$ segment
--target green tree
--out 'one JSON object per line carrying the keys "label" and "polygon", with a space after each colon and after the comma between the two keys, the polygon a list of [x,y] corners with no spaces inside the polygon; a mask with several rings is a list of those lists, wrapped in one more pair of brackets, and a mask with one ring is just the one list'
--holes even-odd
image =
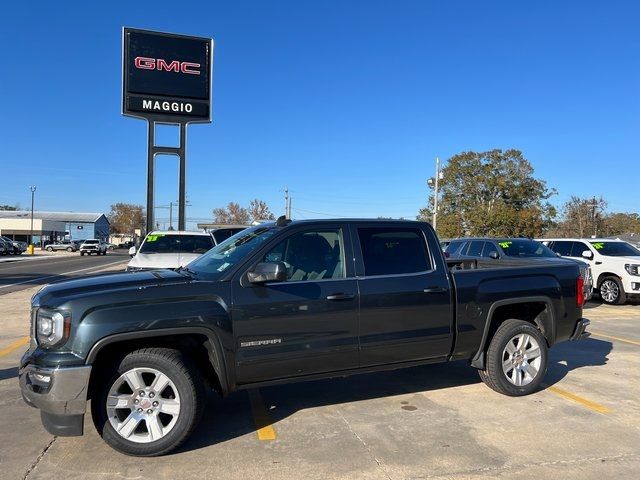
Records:
{"label": "green tree", "polygon": [[17,205],[13,206],[9,205],[4,204],[6,205],[0,205],[0,211],[15,211],[19,209]]}
{"label": "green tree", "polygon": [[120,202],[112,205],[110,212],[107,216],[109,220],[112,233],[133,234],[136,229],[145,227],[145,216],[143,207],[140,205],[125,203]]}
{"label": "green tree", "polygon": [[611,236],[623,234],[636,234],[640,235],[640,215],[637,213],[630,213],[618,212],[616,213],[610,213],[604,217],[604,235]]}
{"label": "green tree", "polygon": [[[478,236],[539,236],[551,223],[556,214],[555,208],[547,201],[556,191],[547,187],[546,182],[534,177],[534,170],[530,163],[519,150],[511,149],[504,151],[497,149],[485,152],[465,152],[452,156],[442,170],[437,226],[439,235],[443,237]],[[418,218],[422,220],[431,221],[432,212],[431,206],[420,210]],[[433,196],[429,204],[433,204]]]}

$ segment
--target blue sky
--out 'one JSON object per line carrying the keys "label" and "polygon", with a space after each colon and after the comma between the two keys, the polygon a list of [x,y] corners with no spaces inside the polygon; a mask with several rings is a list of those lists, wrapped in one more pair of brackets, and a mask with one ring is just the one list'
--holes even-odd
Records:
{"label": "blue sky", "polygon": [[[266,200],[277,215],[283,211],[283,187],[291,188],[295,217],[356,216],[415,216],[428,197],[425,179],[433,174],[435,155],[445,159],[461,151],[511,147],[521,149],[540,177],[559,192],[552,201],[559,205],[572,195],[603,195],[615,211],[640,211],[637,193],[640,144],[640,5],[633,1],[516,2],[512,1],[308,1],[156,2],[12,2],[3,6],[0,27],[2,51],[0,137],[3,146],[0,203],[30,205],[29,185],[37,184],[36,207],[45,210],[106,211],[116,201],[145,203],[146,173],[146,122],[121,116],[121,27],[128,26],[214,37],[213,124],[191,125],[188,137],[188,217],[210,219],[212,208],[234,201],[245,203],[256,197]],[[157,205],[165,205],[177,198],[177,162],[163,157],[158,166]],[[168,218],[168,211],[160,209],[156,217]]]}

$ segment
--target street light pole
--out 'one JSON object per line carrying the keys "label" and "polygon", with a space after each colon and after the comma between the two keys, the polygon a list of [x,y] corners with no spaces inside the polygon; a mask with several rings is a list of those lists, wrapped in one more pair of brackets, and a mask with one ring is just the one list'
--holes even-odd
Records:
{"label": "street light pole", "polygon": [[432,177],[427,180],[427,184],[429,188],[433,188],[434,190],[433,212],[432,215],[432,224],[435,231],[437,227],[438,201],[439,181],[441,180],[440,163],[439,157],[436,157],[436,172],[435,177]]}
{"label": "street light pole", "polygon": [[437,224],[438,202],[438,191],[439,187],[440,167],[440,162],[439,157],[436,157],[436,173],[435,177],[434,198],[433,226],[437,234]]}
{"label": "street light pole", "polygon": [[31,192],[31,222],[30,235],[29,244],[31,247],[31,252],[29,253],[33,254],[33,232],[34,210],[34,197],[36,189],[35,185],[29,187]]}

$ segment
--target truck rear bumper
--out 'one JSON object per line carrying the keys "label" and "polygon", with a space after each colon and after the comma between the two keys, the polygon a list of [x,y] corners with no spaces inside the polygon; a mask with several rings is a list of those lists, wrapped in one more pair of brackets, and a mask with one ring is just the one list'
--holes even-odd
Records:
{"label": "truck rear bumper", "polygon": [[52,434],[62,436],[75,436],[83,434],[83,421],[86,408],[88,384],[92,366],[84,366],[60,368],[43,368],[32,365],[27,365],[20,369],[19,378],[22,395],[26,403],[33,407],[40,409],[42,422],[46,430]]}
{"label": "truck rear bumper", "polygon": [[589,337],[590,333],[585,330],[590,323],[589,319],[582,319],[578,320],[577,324],[571,337],[570,338],[571,341],[582,339]]}

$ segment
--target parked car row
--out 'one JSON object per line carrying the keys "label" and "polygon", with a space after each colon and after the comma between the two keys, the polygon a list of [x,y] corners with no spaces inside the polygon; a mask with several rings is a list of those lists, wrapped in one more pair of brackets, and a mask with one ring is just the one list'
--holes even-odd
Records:
{"label": "parked car row", "polygon": [[10,255],[8,254],[18,255],[22,254],[27,248],[26,242],[16,241],[4,236],[0,236],[0,255]]}
{"label": "parked car row", "polygon": [[628,298],[640,299],[640,250],[625,241],[609,239],[591,239],[569,238],[560,239],[552,238],[539,240],[560,256],[586,262],[590,265],[595,280],[594,284],[602,301],[608,304],[624,304]]}
{"label": "parked car row", "polygon": [[584,282],[584,294],[586,299],[590,298],[595,290],[603,302],[609,304],[621,304],[630,298],[640,298],[640,250],[624,241],[608,239],[543,239],[535,240],[523,238],[461,238],[452,240],[445,246],[445,255],[451,258],[475,259],[482,263],[496,263],[504,266],[513,265],[522,265],[529,262],[553,261],[559,257],[567,258],[578,263]]}

